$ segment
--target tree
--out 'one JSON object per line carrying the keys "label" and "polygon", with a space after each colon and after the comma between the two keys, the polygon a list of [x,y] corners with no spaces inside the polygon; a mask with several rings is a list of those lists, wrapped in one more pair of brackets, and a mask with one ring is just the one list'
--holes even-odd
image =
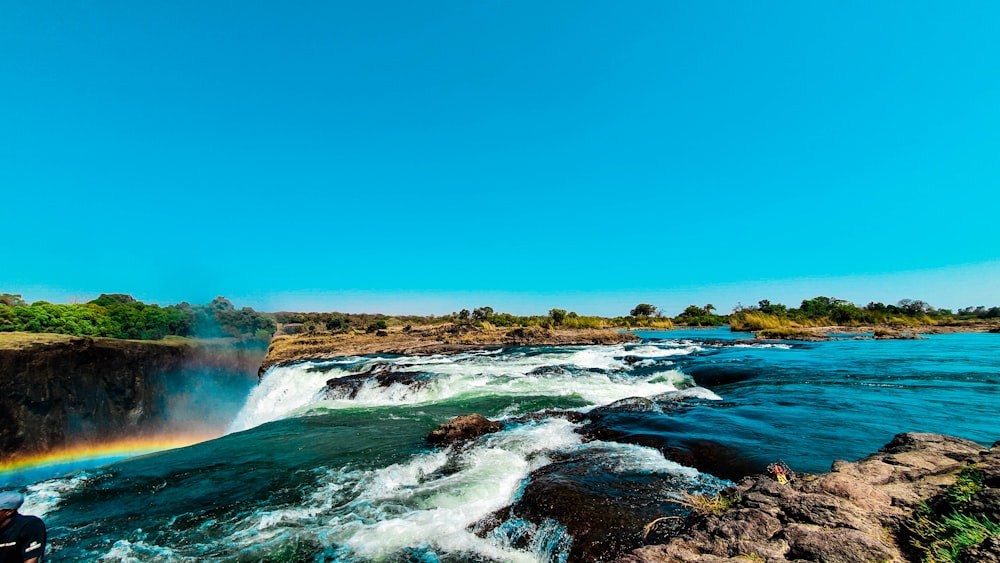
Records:
{"label": "tree", "polygon": [[561,325],[567,316],[566,310],[554,308],[549,311],[549,315],[552,319],[555,325]]}
{"label": "tree", "polygon": [[484,307],[475,308],[471,314],[472,320],[477,321],[489,321],[494,315],[494,311],[492,307],[486,306]]}
{"label": "tree", "polygon": [[325,325],[327,330],[335,332],[340,331],[346,331],[349,327],[349,319],[341,316],[334,316],[325,321]]}
{"label": "tree", "polygon": [[761,312],[766,314],[778,316],[785,316],[787,313],[787,306],[780,304],[772,304],[768,299],[763,299],[758,302],[758,307]]}
{"label": "tree", "polygon": [[654,305],[643,303],[639,303],[635,308],[631,310],[630,315],[634,317],[640,317],[638,316],[646,317],[653,316],[657,313],[657,309]]}
{"label": "tree", "polygon": [[22,298],[21,294],[2,293],[0,296],[0,304],[6,305],[9,307],[22,307],[28,305]]}
{"label": "tree", "polygon": [[90,303],[107,307],[123,304],[130,304],[137,303],[136,299],[130,295],[126,294],[101,294],[97,299],[90,301]]}
{"label": "tree", "polygon": [[906,314],[912,316],[919,316],[934,311],[934,308],[921,300],[903,299],[898,302],[898,307]]}

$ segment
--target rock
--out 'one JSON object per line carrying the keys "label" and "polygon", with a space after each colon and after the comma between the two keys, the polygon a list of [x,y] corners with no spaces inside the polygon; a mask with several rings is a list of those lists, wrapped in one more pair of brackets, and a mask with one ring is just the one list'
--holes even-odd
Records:
{"label": "rock", "polygon": [[[38,454],[80,443],[98,443],[169,431],[183,392],[209,382],[224,388],[234,387],[243,392],[254,384],[257,367],[264,356],[264,349],[236,348],[230,341],[191,343],[168,341],[140,341],[103,338],[85,338],[51,334],[0,333],[0,374],[3,380],[3,392],[0,396],[0,458]],[[195,421],[182,421],[193,428],[216,423],[222,428],[236,411],[223,412],[230,406],[215,403]]]}
{"label": "rock", "polygon": [[545,522],[558,521],[572,538],[567,555],[568,561],[611,561],[623,553],[642,545],[644,530],[647,524],[664,516],[681,512],[678,504],[664,501],[663,490],[681,486],[680,481],[650,480],[647,475],[617,474],[613,477],[593,464],[599,458],[589,454],[568,454],[531,473],[526,486],[514,504],[477,523],[473,528],[476,533],[483,536],[507,520],[523,520],[539,525]]}
{"label": "rock", "polygon": [[508,331],[505,337],[505,342],[511,345],[529,345],[535,341],[545,339],[551,335],[551,331],[539,326],[530,326],[526,327],[518,327]]}
{"label": "rock", "polygon": [[497,432],[503,429],[503,423],[490,420],[476,413],[468,415],[458,416],[434,430],[426,437],[427,441],[434,444],[447,445],[460,441],[470,440],[486,434]]}
{"label": "rock", "polygon": [[873,332],[873,339],[878,340],[894,339],[901,340],[913,340],[926,339],[914,330],[906,331],[901,331],[895,328],[883,327],[876,327]]}
{"label": "rock", "polygon": [[397,384],[411,387],[415,389],[426,385],[429,381],[427,372],[417,372],[395,371],[395,366],[388,363],[378,363],[367,371],[331,379],[326,382],[326,387],[323,392],[324,397],[331,399],[355,399],[358,393],[365,383],[371,381],[382,388]]}
{"label": "rock", "polygon": [[[1000,472],[1000,453],[964,439],[934,434],[907,433],[898,435],[877,453],[856,462],[836,461],[830,473],[816,476],[796,476],[787,484],[780,484],[765,474],[746,478],[723,493],[735,503],[720,515],[691,513],[675,535],[662,544],[641,547],[618,560],[626,563],[655,562],[665,563],[764,560],[774,563],[797,561],[820,561],[839,562],[872,561],[901,562],[915,560],[908,537],[913,510],[923,502],[935,507],[962,468],[973,464],[982,474],[985,488],[974,496],[967,509],[991,518],[1000,512],[1000,490],[989,488]],[[998,561],[998,544],[996,538],[964,551],[961,561]]]}

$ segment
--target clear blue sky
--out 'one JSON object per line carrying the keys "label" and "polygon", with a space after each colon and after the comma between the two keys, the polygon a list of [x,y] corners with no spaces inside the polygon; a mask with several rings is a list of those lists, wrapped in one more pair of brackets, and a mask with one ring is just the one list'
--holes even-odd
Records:
{"label": "clear blue sky", "polygon": [[284,309],[440,313],[483,305],[524,315],[558,307],[599,314],[622,314],[642,300],[675,314],[687,304],[711,302],[722,310],[766,298],[793,304],[823,294],[859,302],[920,298],[939,307],[1000,304],[1000,3],[842,2],[409,2],[65,2],[0,0],[0,198],[4,239],[0,291],[59,302],[90,299],[103,292],[127,292],[148,303],[206,302],[218,294],[261,310]]}

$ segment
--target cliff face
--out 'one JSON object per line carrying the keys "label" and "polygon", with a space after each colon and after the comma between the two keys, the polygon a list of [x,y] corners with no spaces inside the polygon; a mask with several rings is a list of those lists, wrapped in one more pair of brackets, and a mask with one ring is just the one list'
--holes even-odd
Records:
{"label": "cliff face", "polygon": [[178,421],[177,412],[170,412],[178,397],[188,397],[209,379],[213,382],[212,389],[250,388],[265,351],[236,349],[229,346],[168,342],[127,341],[101,338],[81,338],[58,335],[31,335],[6,333],[0,343],[0,380],[3,390],[0,400],[0,457],[41,453],[73,443],[111,440],[168,430]]}

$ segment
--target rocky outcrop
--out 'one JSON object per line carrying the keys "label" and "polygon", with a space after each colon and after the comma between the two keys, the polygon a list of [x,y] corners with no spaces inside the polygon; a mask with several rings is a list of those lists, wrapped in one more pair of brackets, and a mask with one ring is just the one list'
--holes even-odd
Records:
{"label": "rocky outcrop", "polygon": [[589,562],[612,561],[616,557],[643,544],[643,530],[646,523],[664,515],[664,503],[662,499],[663,482],[652,481],[640,474],[618,474],[613,477],[606,472],[595,466],[593,454],[579,453],[558,456],[549,464],[531,473],[522,493],[513,504],[476,523],[472,528],[475,533],[484,536],[505,522],[523,520],[540,526],[547,522],[558,522],[572,539],[566,553],[568,562]]}
{"label": "rocky outcrop", "polygon": [[[226,385],[228,379],[239,378],[242,386],[252,385],[253,375],[263,356],[263,350],[235,348],[230,342],[211,344],[195,344],[185,341],[139,341],[16,333],[2,333],[0,340],[0,374],[4,391],[0,396],[0,457],[7,458],[42,453],[73,443],[105,441],[164,430],[172,422],[171,401],[185,391],[196,393],[209,379],[215,383],[213,390]],[[210,413],[201,412],[201,419],[210,418]],[[182,396],[185,400],[196,401],[189,395]]]}
{"label": "rocky outcrop", "polygon": [[498,432],[504,428],[502,423],[490,420],[478,414],[474,414],[459,416],[433,430],[425,439],[432,444],[447,445],[462,441],[470,440],[486,434]]}
{"label": "rocky outcrop", "polygon": [[410,330],[390,331],[384,336],[369,334],[312,334],[275,337],[257,373],[262,376],[271,366],[299,361],[381,354],[414,355],[424,356],[438,354],[448,354],[513,346],[555,346],[613,344],[640,341],[639,337],[632,333],[615,330],[581,329],[547,329],[539,327],[496,328],[485,329],[463,324]]}
{"label": "rocky outcrop", "polygon": [[365,384],[369,383],[381,387],[388,387],[395,384],[402,385],[417,389],[426,385],[428,374],[423,372],[396,371],[391,363],[378,363],[368,370],[363,372],[331,379],[327,381],[323,393],[324,397],[328,399],[351,400],[356,398],[358,393]]}
{"label": "rocky outcrop", "polygon": [[[914,510],[923,502],[934,503],[957,478],[962,468],[973,464],[982,474],[984,488],[971,500],[981,504],[977,512],[995,519],[1000,508],[1000,452],[966,440],[934,434],[900,434],[874,455],[853,463],[837,461],[827,475],[796,475],[785,485],[768,475],[753,476],[723,492],[720,498],[727,499],[727,506],[719,514],[692,512],[669,542],[643,547],[618,560],[624,563],[663,563],[741,561],[766,561],[776,563],[798,561],[848,562],[863,561],[901,562],[918,560],[908,541]],[[969,561],[987,561],[998,554],[995,538],[976,547]]]}

